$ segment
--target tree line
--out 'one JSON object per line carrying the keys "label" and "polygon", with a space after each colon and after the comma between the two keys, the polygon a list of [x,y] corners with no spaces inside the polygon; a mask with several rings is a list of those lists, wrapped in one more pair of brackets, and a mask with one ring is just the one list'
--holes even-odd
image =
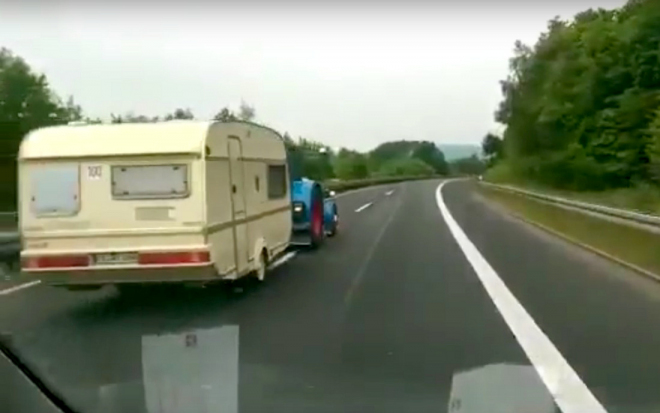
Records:
{"label": "tree line", "polygon": [[487,135],[481,143],[492,164],[501,163],[517,176],[539,183],[561,188],[577,190],[597,190],[660,183],[660,10],[656,0],[631,0],[622,7],[610,10],[590,9],[577,14],[569,22],[556,18],[549,21],[547,29],[532,47],[516,41],[508,77],[500,83],[503,97],[495,116],[496,120],[506,126],[503,136]]}
{"label": "tree line", "polygon": [[[449,173],[449,167],[442,152],[434,143],[426,141],[399,141],[383,143],[370,152],[364,153],[344,148],[335,151],[331,147],[313,139],[303,137],[293,138],[287,131],[282,135],[290,157],[299,168],[299,175],[322,181],[331,179],[348,180],[357,180],[370,178],[429,175],[445,175]],[[112,115],[111,123],[144,122],[156,122],[161,120],[184,119],[195,119],[193,113],[188,109],[176,109],[175,111],[162,117],[137,116],[133,114],[119,115]],[[236,120],[257,122],[255,107],[243,102],[236,113],[225,106],[212,119],[225,122]],[[101,120],[92,120],[93,123]]]}
{"label": "tree line", "polygon": [[[0,211],[16,209],[16,157],[21,140],[30,131],[41,127],[66,124],[70,122],[103,123],[102,119],[89,117],[72,96],[62,99],[52,90],[45,75],[34,72],[25,60],[3,47],[0,51]],[[478,159],[468,159],[451,165],[446,161],[442,152],[432,141],[403,141],[387,142],[368,152],[361,152],[344,148],[335,151],[327,145],[306,137],[293,138],[286,132],[282,135],[291,157],[296,158],[300,174],[316,180],[357,180],[386,177],[433,175],[446,175],[450,173],[479,173],[483,166]],[[181,107],[161,116],[148,116],[129,112],[122,114],[110,114],[108,123],[153,122],[176,119],[196,119],[190,108]],[[244,102],[236,111],[226,107],[220,109],[213,118],[219,121],[243,120],[258,122],[255,108]]]}

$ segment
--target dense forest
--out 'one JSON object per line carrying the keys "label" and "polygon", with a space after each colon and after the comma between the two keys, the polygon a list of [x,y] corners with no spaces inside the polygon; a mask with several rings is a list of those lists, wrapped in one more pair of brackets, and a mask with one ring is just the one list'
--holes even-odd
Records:
{"label": "dense forest", "polygon": [[[29,131],[45,126],[66,124],[73,121],[83,121],[89,123],[103,123],[102,119],[90,118],[72,97],[63,100],[52,90],[45,75],[34,72],[22,58],[3,48],[0,52],[0,211],[16,209],[16,157],[20,142]],[[442,152],[433,142],[417,141],[386,142],[366,154],[344,148],[334,152],[329,146],[306,137],[292,138],[289,133],[283,131],[283,137],[292,157],[296,157],[302,170],[298,173],[313,179],[349,181],[393,177],[431,175],[445,175],[449,173],[471,174],[480,173],[484,165],[475,157],[457,161],[450,165],[446,162]],[[177,119],[196,119],[189,108],[181,107],[159,117],[146,116],[130,112],[122,114],[110,114],[105,121],[110,123],[149,122]],[[220,121],[241,120],[259,122],[255,108],[243,103],[236,111],[226,107],[220,109],[214,118]]]}
{"label": "dense forest", "polygon": [[631,0],[624,6],[615,10],[590,9],[578,14],[569,22],[557,18],[550,20],[547,28],[533,47],[516,42],[508,78],[501,82],[503,99],[495,115],[497,121],[507,126],[502,136],[487,135],[483,142],[483,149],[492,164],[500,164],[493,170],[507,170],[510,177],[563,189],[582,190],[599,190],[643,185],[647,187],[660,183],[660,5],[657,0]]}

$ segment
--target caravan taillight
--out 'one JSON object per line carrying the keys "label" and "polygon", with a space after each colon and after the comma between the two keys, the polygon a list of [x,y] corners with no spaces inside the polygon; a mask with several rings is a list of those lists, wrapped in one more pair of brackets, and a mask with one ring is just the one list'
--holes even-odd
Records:
{"label": "caravan taillight", "polygon": [[138,263],[144,265],[168,265],[187,264],[208,263],[211,261],[209,251],[187,251],[185,252],[160,252],[140,253],[139,256]]}
{"label": "caravan taillight", "polygon": [[61,256],[48,256],[28,257],[22,258],[22,267],[26,269],[64,268],[81,267],[86,267],[90,265],[90,255],[63,255]]}

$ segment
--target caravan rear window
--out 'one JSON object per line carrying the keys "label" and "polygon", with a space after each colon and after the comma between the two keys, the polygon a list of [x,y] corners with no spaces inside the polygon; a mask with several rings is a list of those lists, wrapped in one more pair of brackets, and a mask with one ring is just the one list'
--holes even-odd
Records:
{"label": "caravan rear window", "polygon": [[287,193],[286,168],[284,165],[268,165],[268,198],[272,200],[273,199],[279,199],[285,197]]}
{"label": "caravan rear window", "polygon": [[76,164],[62,164],[58,165],[34,166],[30,172],[30,206],[33,213],[37,216],[69,216],[77,214],[80,208],[80,185],[79,166]]}
{"label": "caravan rear window", "polygon": [[112,194],[115,199],[150,199],[181,198],[189,196],[189,187],[188,166],[184,164],[174,164],[170,165],[156,165],[116,166],[112,166]]}

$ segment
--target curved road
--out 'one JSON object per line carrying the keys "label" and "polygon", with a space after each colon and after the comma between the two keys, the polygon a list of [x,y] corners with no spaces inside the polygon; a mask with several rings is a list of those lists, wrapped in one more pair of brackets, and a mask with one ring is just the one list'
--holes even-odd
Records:
{"label": "curved road", "polygon": [[[478,195],[471,181],[447,182],[438,193],[439,181],[419,181],[366,189],[343,195],[338,200],[342,224],[338,235],[318,251],[300,251],[294,258],[273,270],[263,285],[246,285],[243,291],[229,292],[220,288],[157,290],[138,296],[122,297],[112,287],[94,292],[71,292],[37,286],[0,296],[0,331],[11,334],[13,344],[32,366],[81,411],[100,412],[98,387],[122,389],[123,395],[114,408],[134,412],[145,411],[142,336],[205,330],[223,326],[239,326],[239,405],[242,412],[513,412],[512,399],[518,397],[530,412],[660,412],[660,285],[513,219]],[[521,365],[530,374],[520,385],[511,373],[496,374],[490,384],[465,384],[460,391],[456,375],[487,365]],[[207,353],[220,359],[224,353],[219,349]]]}

